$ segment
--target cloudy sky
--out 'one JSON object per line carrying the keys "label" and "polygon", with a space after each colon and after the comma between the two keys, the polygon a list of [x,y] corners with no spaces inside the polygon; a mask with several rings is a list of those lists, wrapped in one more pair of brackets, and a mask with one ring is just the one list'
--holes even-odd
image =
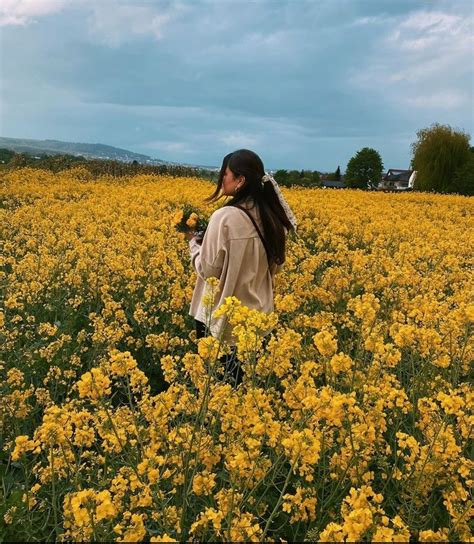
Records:
{"label": "cloudy sky", "polygon": [[0,136],[109,144],[165,160],[218,166],[226,153],[245,146],[259,153],[267,169],[288,168],[333,171],[340,165],[343,172],[351,156],[365,145],[379,150],[386,168],[408,168],[416,131],[435,122],[446,123],[474,135],[474,3],[470,0],[429,1],[377,0],[2,0],[0,7]]}

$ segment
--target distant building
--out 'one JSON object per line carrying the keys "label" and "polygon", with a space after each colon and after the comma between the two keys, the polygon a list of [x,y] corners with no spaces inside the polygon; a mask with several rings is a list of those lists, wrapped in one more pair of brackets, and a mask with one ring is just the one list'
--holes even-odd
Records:
{"label": "distant building", "polygon": [[334,180],[334,173],[320,173],[320,177],[321,187],[334,188],[345,188],[346,186],[344,175],[340,175],[340,180]]}
{"label": "distant building", "polygon": [[345,188],[346,186],[345,182],[342,180],[338,181],[332,180],[321,180],[321,187],[326,188]]}
{"label": "distant building", "polygon": [[396,190],[400,191],[413,189],[417,171],[413,170],[389,169],[387,173],[382,177],[382,181],[378,184],[378,189],[385,190]]}

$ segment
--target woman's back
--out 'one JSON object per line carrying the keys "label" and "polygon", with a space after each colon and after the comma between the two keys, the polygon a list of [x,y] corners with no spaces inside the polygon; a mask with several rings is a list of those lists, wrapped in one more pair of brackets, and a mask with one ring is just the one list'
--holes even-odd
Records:
{"label": "woman's back", "polygon": [[[219,307],[228,296],[235,296],[245,306],[267,313],[274,310],[273,299],[274,276],[280,267],[269,268],[266,250],[252,221],[243,210],[233,206],[224,206],[212,214],[209,225],[201,245],[190,246],[192,262],[198,276],[191,303],[190,314],[203,323],[209,322],[209,314]],[[210,320],[211,333],[216,337],[223,333],[223,339],[232,344],[236,343],[224,317]],[[205,279],[211,276],[219,278],[219,285],[214,304],[211,310],[205,308],[201,298],[209,291]],[[258,208],[251,199],[238,203],[251,214],[262,232],[262,223]]]}
{"label": "woman's back", "polygon": [[[225,322],[226,318],[216,319],[210,314],[225,301],[226,297],[236,297],[245,306],[266,313],[273,311],[274,307],[273,299],[274,277],[285,261],[286,236],[290,229],[296,229],[296,221],[292,212],[273,177],[265,173],[263,162],[259,156],[251,150],[241,149],[227,155],[224,159],[215,192],[205,200],[210,203],[223,196],[232,197],[225,205],[212,214],[208,228],[200,246],[196,239],[190,240],[190,249],[193,266],[198,275],[189,314],[194,316],[202,330],[202,323],[209,323],[212,335],[218,337],[222,332],[224,341],[234,344],[235,340]],[[209,292],[205,280],[212,276],[219,279],[218,291],[213,305],[207,313],[202,298]]]}

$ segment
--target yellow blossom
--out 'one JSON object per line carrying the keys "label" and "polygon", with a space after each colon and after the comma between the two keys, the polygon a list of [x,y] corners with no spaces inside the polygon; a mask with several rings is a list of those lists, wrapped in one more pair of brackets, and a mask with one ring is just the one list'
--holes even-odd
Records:
{"label": "yellow blossom", "polygon": [[329,331],[322,331],[313,336],[313,340],[319,352],[324,356],[332,356],[336,352],[337,348],[337,341]]}
{"label": "yellow blossom", "polygon": [[110,380],[100,368],[94,368],[89,372],[83,374],[77,385],[80,397],[87,397],[91,399],[96,400],[103,396],[111,393]]}

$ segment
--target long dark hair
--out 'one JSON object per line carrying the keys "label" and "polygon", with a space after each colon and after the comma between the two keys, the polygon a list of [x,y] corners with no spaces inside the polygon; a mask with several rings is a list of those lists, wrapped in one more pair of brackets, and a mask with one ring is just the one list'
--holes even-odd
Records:
{"label": "long dark hair", "polygon": [[209,203],[218,200],[219,195],[222,187],[223,181],[224,176],[229,162],[229,160],[233,153],[228,153],[224,158],[220,169],[219,176],[217,182],[217,187],[212,195],[204,199],[204,201]]}
{"label": "long dark hair", "polygon": [[204,200],[208,202],[212,202],[218,199],[222,187],[223,179],[227,166],[235,176],[245,176],[245,183],[238,193],[233,196],[224,206],[235,205],[251,197],[259,209],[264,232],[263,234],[270,253],[269,258],[270,263],[283,264],[285,260],[286,244],[285,227],[290,231],[293,227],[285,213],[271,182],[264,183],[263,188],[261,181],[265,173],[263,162],[255,152],[245,149],[241,149],[225,156],[221,168],[216,189],[212,195]]}

